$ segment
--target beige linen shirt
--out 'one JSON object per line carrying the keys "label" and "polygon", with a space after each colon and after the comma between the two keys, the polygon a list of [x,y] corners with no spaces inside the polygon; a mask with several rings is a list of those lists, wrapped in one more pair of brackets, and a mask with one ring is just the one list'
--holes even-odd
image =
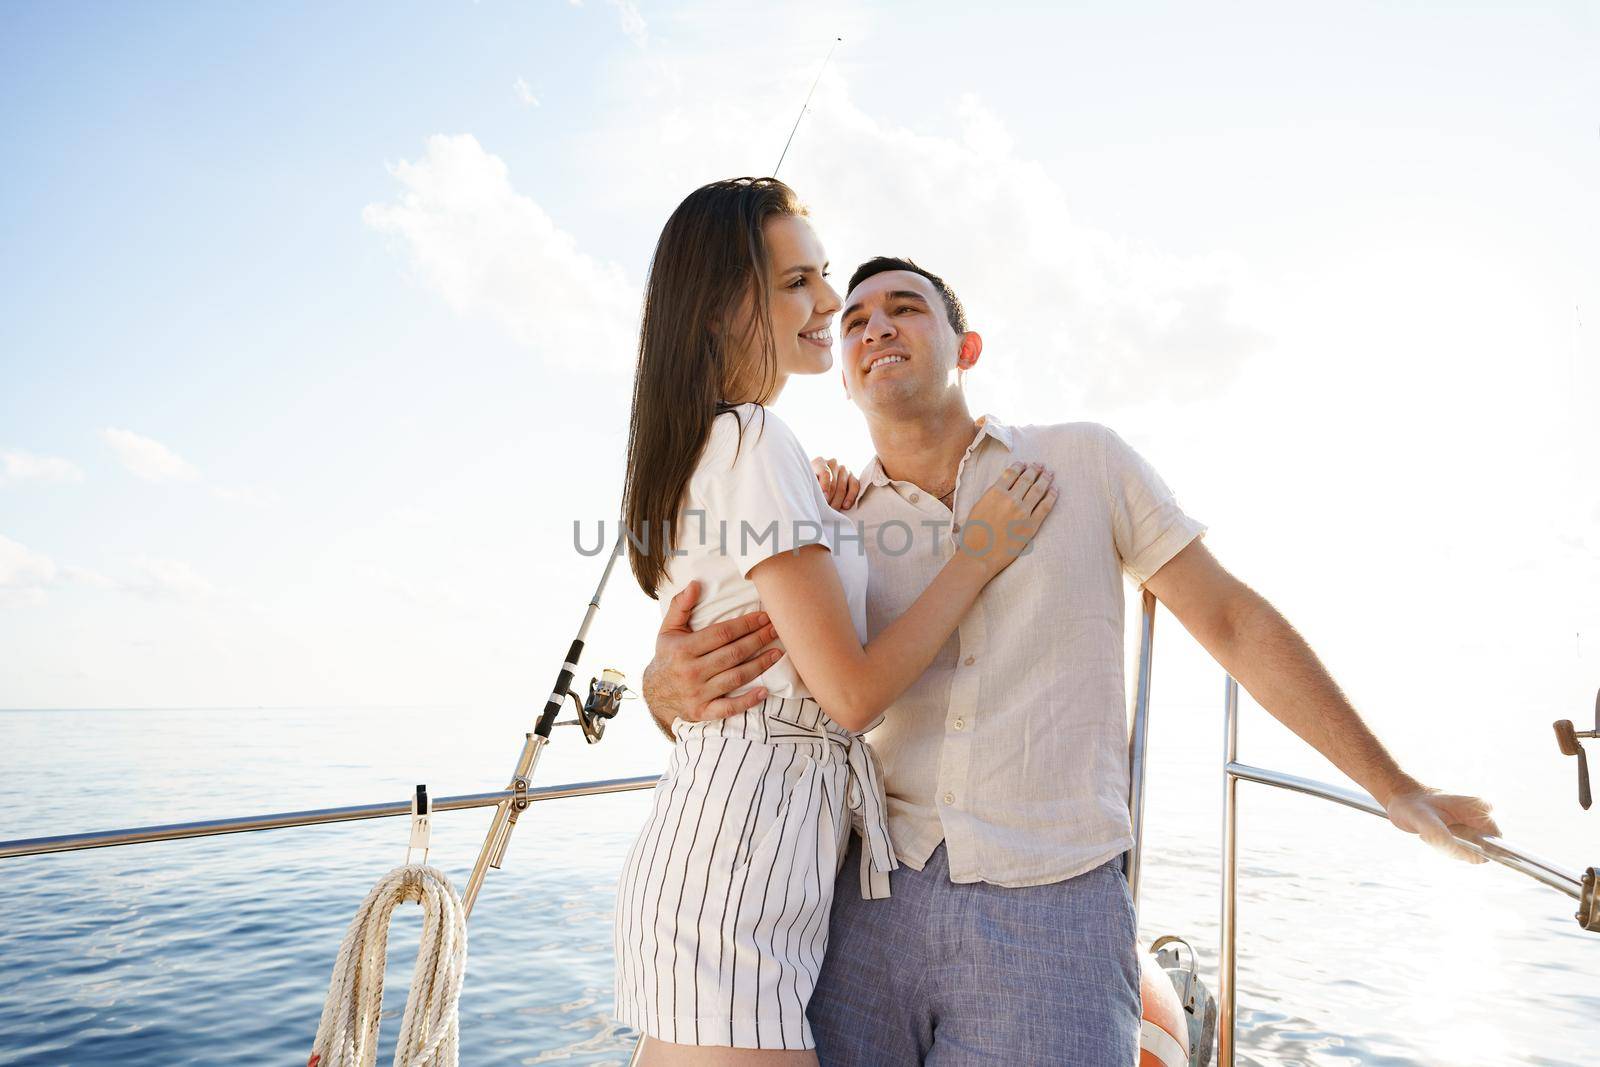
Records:
{"label": "beige linen shirt", "polygon": [[920,870],[943,839],[952,880],[1022,887],[1058,881],[1092,869],[1133,846],[1128,804],[1127,727],[1123,652],[1126,571],[1140,585],[1207,528],[1184,513],[1156,471],[1110,428],[1091,422],[1009,427],[986,415],[959,465],[953,511],[912,483],[888,479],[877,457],[863,470],[860,500],[852,511],[868,561],[867,628],[872,637],[908,609],[955,551],[960,522],[1009,462],[1038,461],[1053,469],[1060,497],[1028,553],[991,581],[925,673],[894,704],[868,737],[885,767],[891,838],[900,861]]}

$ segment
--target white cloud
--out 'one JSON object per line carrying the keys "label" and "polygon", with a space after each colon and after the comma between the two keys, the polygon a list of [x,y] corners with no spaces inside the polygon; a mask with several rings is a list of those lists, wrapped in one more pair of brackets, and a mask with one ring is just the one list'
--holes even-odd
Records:
{"label": "white cloud", "polygon": [[394,203],[367,205],[362,216],[368,226],[399,239],[420,278],[439,292],[457,313],[486,315],[545,358],[572,367],[595,367],[613,371],[631,367],[638,291],[626,281],[619,267],[585,254],[534,200],[513,190],[504,161],[486,151],[472,135],[428,137],[424,158],[389,167],[404,189]]}
{"label": "white cloud", "polygon": [[379,588],[410,606],[433,611],[466,612],[468,605],[452,584],[441,581],[417,580],[403,577],[385,570],[369,568],[366,573],[367,578]]}
{"label": "white cloud", "polygon": [[1086,225],[1073,215],[1066,191],[1038,164],[1018,154],[1003,122],[969,94],[950,117],[957,134],[925,135],[875,117],[856,105],[837,80],[819,90],[815,133],[826,129],[826,146],[792,154],[796,186],[815,204],[823,232],[844,233],[856,255],[908,255],[947,279],[966,303],[971,325],[985,335],[991,361],[979,370],[1000,395],[1053,394],[1055,411],[1071,405],[1099,409],[1165,396],[1191,399],[1223,390],[1265,337],[1236,312],[1238,293],[1249,282],[1243,264],[1223,254],[1182,258]]}
{"label": "white cloud", "polygon": [[57,566],[49,557],[31,550],[0,534],[0,603],[18,603],[35,604],[44,601],[44,590],[58,581],[59,573]]}
{"label": "white cloud", "polygon": [[[949,280],[967,306],[971,324],[985,336],[987,359],[971,383],[989,396],[1049,398],[1051,411],[1108,408],[1163,399],[1191,402],[1229,389],[1247,359],[1269,341],[1263,297],[1245,262],[1225,251],[1183,256],[1089,225],[1073,212],[1066,187],[1020,148],[1002,120],[970,93],[939,118],[920,117],[916,128],[898,124],[893,112],[854,98],[838,66],[824,76],[785,161],[782,175],[807,202],[842,286],[854,264],[874,254],[907,255]],[[803,98],[809,73],[799,80],[705,62],[702,55],[659,56],[660,74],[631,89],[630,99],[660,102],[633,110],[584,143],[596,153],[599,172],[631,173],[649,161],[653,177],[645,196],[656,211],[710,178],[766,171],[784,142],[796,99]],[[1034,417],[1025,404],[1007,403],[1013,417]],[[718,90],[728,79],[747,86],[739,95]]]}
{"label": "white cloud", "polygon": [[58,564],[50,557],[0,535],[0,603],[43,604],[47,590],[76,585],[127,592],[151,599],[193,601],[208,599],[217,595],[217,588],[186,564],[176,560],[141,557],[134,560],[134,577],[124,580],[114,579],[89,568],[68,564]]}
{"label": "white cloud", "polygon": [[610,0],[611,6],[617,9],[621,30],[631,39],[641,47],[647,44],[647,23],[635,4],[628,0]]}
{"label": "white cloud", "polygon": [[[827,133],[827,150],[796,144],[793,181],[813,208],[819,230],[843,270],[871,254],[906,254],[947,277],[962,296],[992,355],[981,371],[984,389],[1004,396],[1050,396],[1052,407],[1108,408],[1159,399],[1192,401],[1227,389],[1248,356],[1264,347],[1268,336],[1253,316],[1253,282],[1244,264],[1226,253],[1181,257],[1081,224],[1068,208],[1066,192],[1039,165],[1019,156],[1005,125],[970,94],[953,109],[951,135],[927,135],[874,118],[854,104],[839,79],[824,80],[808,122]],[[424,158],[390,167],[405,188],[397,202],[366,207],[367,225],[401,238],[418,273],[461,314],[486,314],[546,357],[571,365],[591,364],[600,352],[614,371],[630,366],[638,294],[615,265],[590,257],[533,199],[513,189],[505,164],[470,135],[430,137]],[[693,188],[720,159],[749,158],[749,131],[763,103],[722,97],[696,113],[643,114],[616,139],[637,146],[654,142],[668,188]]]}
{"label": "white cloud", "polygon": [[55,483],[81,482],[84,476],[80,468],[66,459],[35,455],[19,450],[0,451],[0,486],[32,481],[36,482]]}
{"label": "white cloud", "polygon": [[212,489],[213,496],[217,499],[229,503],[256,509],[264,509],[275,506],[280,503],[280,499],[276,494],[266,490],[245,486],[225,487],[219,486]]}
{"label": "white cloud", "polygon": [[178,560],[139,556],[134,561],[136,576],[120,584],[122,589],[150,599],[186,602],[197,602],[213,598],[218,594],[217,588],[187,564]]}
{"label": "white cloud", "polygon": [[[1224,251],[1182,256],[1082,223],[1070,208],[1067,189],[1021,150],[1004,123],[973,94],[952,105],[937,133],[920,132],[857,104],[837,67],[822,80],[783,172],[814,210],[814,220],[843,281],[855,262],[874,254],[907,254],[948,278],[967,305],[973,326],[985,335],[987,359],[971,382],[980,396],[1048,398],[1050,418],[1072,408],[1102,411],[1154,401],[1193,402],[1229,390],[1248,357],[1266,347],[1270,333],[1257,283],[1242,260]],[[601,361],[615,373],[631,369],[639,294],[617,266],[586,254],[531,196],[514,189],[506,165],[470,135],[435,135],[422,158],[390,167],[403,188],[396,201],[365,208],[366,224],[400,239],[418,275],[461,314],[486,315],[547,358],[573,367]],[[743,76],[681,53],[630,73],[641,80],[629,97],[643,102],[585,144],[597,151],[597,174],[632,174],[650,160],[651,188],[617,188],[620,202],[647,196],[653,214],[712,176],[758,172],[770,163],[752,159],[752,131],[771,130],[783,145],[772,116],[791,113],[797,85],[773,76],[749,79],[748,91],[733,96],[718,89],[725,78]],[[1014,418],[1036,417],[1025,401],[1006,405]]]}
{"label": "white cloud", "polygon": [[532,93],[531,88],[524,78],[520,76],[515,79],[513,87],[518,100],[525,106],[538,107],[540,103],[537,97]]}
{"label": "white cloud", "polygon": [[67,581],[78,584],[107,589],[116,588],[118,584],[115,580],[91,569],[69,564],[65,564],[60,567],[60,575]]}
{"label": "white cloud", "polygon": [[130,472],[143,479],[156,482],[190,480],[198,478],[198,472],[193,466],[162,444],[154,440],[126,430],[108,427],[102,431],[102,436],[113,449],[118,459]]}
{"label": "white cloud", "polygon": [[443,517],[435,510],[413,504],[404,504],[392,509],[385,518],[402,527],[425,528],[439,527]]}

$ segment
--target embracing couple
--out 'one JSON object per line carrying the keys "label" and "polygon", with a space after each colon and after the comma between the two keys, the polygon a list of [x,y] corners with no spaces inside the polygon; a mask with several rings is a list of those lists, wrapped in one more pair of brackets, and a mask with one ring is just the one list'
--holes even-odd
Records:
{"label": "embracing couple", "polygon": [[[874,258],[856,269],[843,296],[830,284],[823,246],[792,190],[774,178],[715,181],[689,195],[666,222],[650,266],[633,400],[624,509],[632,571],[666,616],[642,690],[653,715],[676,742],[648,819],[621,871],[614,923],[617,1018],[644,1033],[643,1064],[1135,1064],[1141,1014],[1136,922],[1121,857],[1131,847],[1123,654],[1125,573],[1149,589],[1255,698],[1382,802],[1395,825],[1467,860],[1447,824],[1497,833],[1484,801],[1429,790],[1398,767],[1285,619],[1216,561],[1160,476],[1110,428],[1091,422],[1014,426],[969,412],[962,383],[983,352],[950,285],[909,260]],[[770,409],[790,376],[831,370],[836,316],[844,389],[866,419],[877,454],[858,479],[835,464],[810,460],[792,430]]]}

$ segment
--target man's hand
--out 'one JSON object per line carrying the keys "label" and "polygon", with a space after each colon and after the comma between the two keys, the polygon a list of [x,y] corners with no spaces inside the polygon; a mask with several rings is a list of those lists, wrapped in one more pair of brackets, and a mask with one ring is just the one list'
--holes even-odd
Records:
{"label": "man's hand", "polygon": [[1452,857],[1476,864],[1485,858],[1456,842],[1448,828],[1454,824],[1489,836],[1500,836],[1488,803],[1477,797],[1444,794],[1405,774],[1366,724],[1303,638],[1263,597],[1230,574],[1196,538],[1148,579],[1144,584],[1261,706],[1378,800],[1392,823]]}
{"label": "man's hand", "polygon": [[830,507],[841,512],[853,507],[860,492],[860,480],[835,459],[824,459],[819,457],[812,460],[812,468]]}
{"label": "man's hand", "polygon": [[761,686],[732,698],[725,695],[764,673],[784,655],[782,649],[761,650],[778,637],[765,612],[751,612],[697,631],[689,629],[690,614],[700,595],[700,584],[695,580],[671,600],[657,639],[654,657],[643,673],[640,689],[650,711],[664,733],[671,737],[672,722],[678,718],[693,722],[724,718],[758,705],[768,696]]}
{"label": "man's hand", "polygon": [[1395,793],[1384,806],[1390,821],[1401,830],[1420,835],[1424,841],[1450,856],[1471,863],[1485,863],[1485,857],[1464,847],[1455,840],[1448,827],[1453,825],[1466,827],[1488,836],[1500,836],[1501,832],[1490,814],[1493,806],[1478,797],[1444,794],[1437,790],[1423,787]]}

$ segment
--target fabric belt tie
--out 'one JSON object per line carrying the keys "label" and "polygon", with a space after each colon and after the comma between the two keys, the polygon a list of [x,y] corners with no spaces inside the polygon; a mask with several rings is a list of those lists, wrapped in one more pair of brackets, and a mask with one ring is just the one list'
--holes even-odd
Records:
{"label": "fabric belt tie", "polygon": [[887,804],[881,767],[870,744],[826,719],[820,707],[810,698],[769,698],[760,710],[746,713],[760,715],[766,723],[762,739],[767,742],[828,741],[836,755],[842,754],[848,769],[846,803],[853,829],[863,840],[860,885],[862,899],[886,899],[891,895],[889,873],[899,867],[888,829]]}
{"label": "fabric belt tie", "polygon": [[827,739],[844,748],[849,771],[847,801],[853,828],[863,839],[860,885],[862,899],[885,899],[891,896],[889,872],[899,867],[888,831],[886,799],[881,768],[871,746],[852,734],[846,738],[830,732]]}

